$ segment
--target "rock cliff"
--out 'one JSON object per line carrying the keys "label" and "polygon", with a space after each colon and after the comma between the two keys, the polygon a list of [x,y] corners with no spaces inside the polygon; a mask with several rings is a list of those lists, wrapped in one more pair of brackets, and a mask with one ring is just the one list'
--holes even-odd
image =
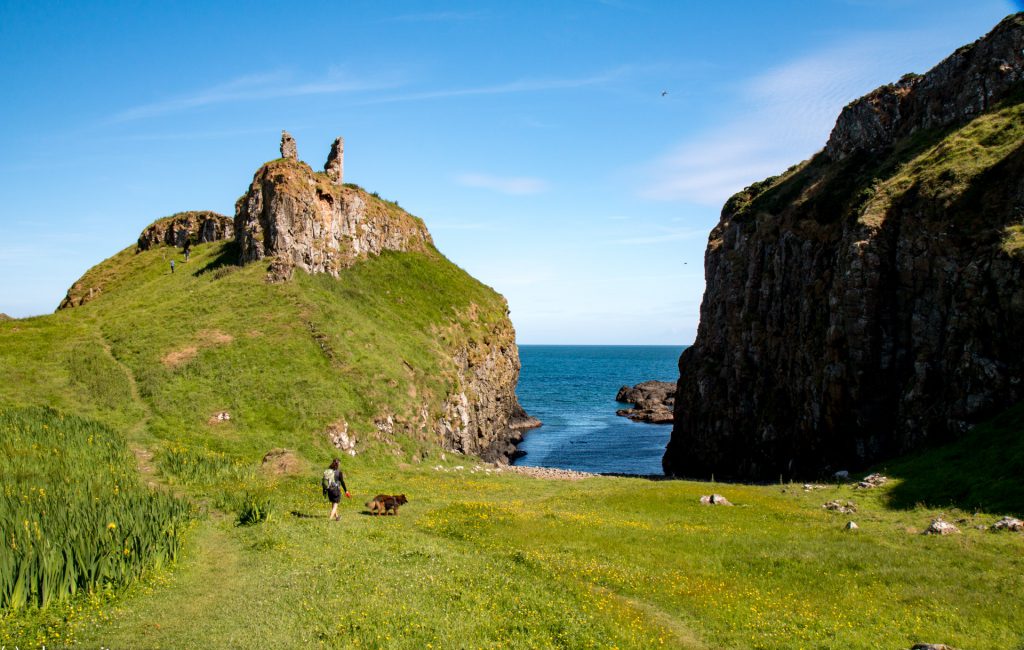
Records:
{"label": "rock cliff", "polygon": [[234,231],[233,220],[229,217],[210,211],[185,211],[158,220],[146,228],[138,238],[137,251],[143,251],[162,244],[178,247],[182,247],[189,240],[196,244],[218,241],[232,238]]}
{"label": "rock cliff", "polygon": [[975,423],[1024,398],[1024,56],[1024,13],[1004,19],[989,35],[959,50],[923,76],[909,75],[850,104],[842,112],[823,152],[782,174],[749,187],[726,202],[719,224],[711,232],[705,259],[706,288],[696,342],[680,357],[674,430],[662,463],[667,474],[752,479],[818,474],[829,469],[854,469],[928,443],[956,437]]}
{"label": "rock cliff", "polygon": [[431,237],[423,223],[394,204],[377,198],[356,187],[335,184],[327,174],[314,172],[306,163],[290,158],[282,158],[265,164],[257,171],[247,193],[237,201],[234,224],[242,264],[273,256],[285,264],[313,273],[329,273],[336,276],[341,270],[370,255],[378,255],[385,250],[426,252],[433,250]]}

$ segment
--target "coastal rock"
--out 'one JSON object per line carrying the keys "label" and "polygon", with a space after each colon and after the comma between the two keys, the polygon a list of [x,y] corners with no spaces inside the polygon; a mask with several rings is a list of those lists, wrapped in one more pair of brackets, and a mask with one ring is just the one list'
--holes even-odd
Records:
{"label": "coastal rock", "polygon": [[1018,83],[1024,79],[1024,40],[1021,29],[1021,18],[1019,13],[1004,20],[989,34],[973,44],[960,48],[924,75],[907,74],[897,82],[879,88],[845,107],[839,117],[824,151],[833,160],[839,161],[859,152],[880,152],[891,146],[898,140],[921,130],[936,129],[965,122],[983,113],[1013,91]]}
{"label": "coastal rock", "polygon": [[515,445],[521,442],[524,431],[541,425],[538,420],[529,417],[519,404],[515,393],[520,367],[514,332],[511,322],[506,318],[495,323],[485,340],[471,340],[465,346],[453,351],[454,384],[443,409],[442,417],[436,421],[434,428],[447,450],[476,455],[488,462],[506,463],[516,452]]}
{"label": "coastal rock", "polygon": [[662,463],[666,474],[753,480],[819,475],[822,466],[864,468],[887,458],[962,436],[971,427],[1024,398],[1024,230],[1024,139],[1020,137],[1021,99],[1011,91],[1024,74],[1024,13],[1004,19],[986,38],[959,50],[929,73],[860,99],[843,111],[825,151],[779,175],[753,185],[728,200],[709,239],[705,260],[706,287],[696,341],[680,358],[674,429]]}
{"label": "coastal rock", "polygon": [[325,175],[316,173],[305,163],[288,158],[268,162],[256,172],[248,192],[237,201],[234,223],[242,264],[277,257],[287,264],[310,273],[328,273],[334,276],[357,261],[387,251],[434,253],[433,242],[423,222],[392,203],[381,200],[356,187],[337,185]]}
{"label": "coastal rock", "polygon": [[182,247],[190,241],[194,244],[198,244],[229,239],[234,235],[234,223],[231,218],[211,211],[185,211],[157,220],[143,231],[138,238],[137,251],[148,250],[159,245]]}
{"label": "coastal rock", "polygon": [[617,415],[627,417],[635,421],[657,424],[669,424],[673,422],[673,410],[675,402],[676,385],[671,382],[664,382],[651,380],[640,383],[632,387],[622,385],[616,396],[615,401],[633,403],[636,407],[629,409],[621,409],[616,411]]}
{"label": "coastal rock", "polygon": [[280,152],[281,158],[294,160],[298,160],[297,151],[297,145],[295,140],[291,134],[284,130],[282,132],[280,146]]}

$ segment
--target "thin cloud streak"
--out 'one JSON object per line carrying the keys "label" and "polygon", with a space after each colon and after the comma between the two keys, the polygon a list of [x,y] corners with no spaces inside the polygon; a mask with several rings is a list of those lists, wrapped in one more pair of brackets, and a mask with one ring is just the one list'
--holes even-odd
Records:
{"label": "thin cloud streak", "polygon": [[486,189],[509,195],[526,195],[540,193],[548,189],[548,183],[542,179],[531,177],[504,177],[478,173],[464,173],[456,175],[455,180],[458,184],[468,187]]}
{"label": "thin cloud streak", "polygon": [[388,82],[368,82],[334,73],[328,74],[324,80],[294,83],[288,74],[281,72],[247,75],[191,94],[129,108],[114,115],[110,121],[117,123],[159,116],[222,103],[264,100],[268,99],[384,89],[396,85]]}
{"label": "thin cloud streak", "polygon": [[619,78],[626,72],[626,68],[620,67],[594,76],[575,79],[570,78],[560,79],[522,79],[493,85],[467,88],[417,92],[388,97],[372,98],[360,103],[369,104],[390,103],[482,95],[490,95],[572,89],[599,86]]}

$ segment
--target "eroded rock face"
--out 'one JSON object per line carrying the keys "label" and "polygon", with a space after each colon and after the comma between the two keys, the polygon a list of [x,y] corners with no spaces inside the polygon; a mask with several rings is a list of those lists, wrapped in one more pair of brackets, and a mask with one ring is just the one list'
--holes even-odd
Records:
{"label": "eroded rock face", "polygon": [[334,140],[324,169],[328,177],[335,185],[343,185],[344,140],[341,136]]}
{"label": "eroded rock face", "polygon": [[1005,19],[989,36],[953,55],[928,74],[858,100],[844,111],[825,152],[775,178],[754,185],[730,199],[710,237],[705,259],[706,288],[696,342],[681,355],[674,430],[662,464],[668,474],[737,479],[819,476],[843,468],[858,469],[929,442],[950,439],[1024,398],[1024,257],[1006,242],[1024,223],[1024,106],[1020,102],[1024,14]]}
{"label": "eroded rock face", "polygon": [[832,160],[841,160],[858,151],[878,152],[917,131],[943,127],[964,122],[983,113],[1014,90],[1024,78],[1024,34],[1021,13],[1004,20],[989,34],[975,43],[961,48],[924,75],[907,75],[897,83],[884,86],[853,102],[842,111],[824,151]]}
{"label": "eroded rock face", "polygon": [[311,273],[329,273],[336,276],[340,270],[369,255],[377,255],[386,250],[432,252],[433,242],[423,223],[395,205],[372,196],[361,189],[336,185],[324,174],[317,174],[305,163],[288,158],[267,163],[257,171],[247,193],[236,202],[235,229],[242,264],[276,256],[286,263]]}
{"label": "eroded rock face", "polygon": [[232,218],[210,211],[185,211],[158,220],[146,228],[138,238],[137,250],[142,251],[161,245],[181,247],[188,241],[197,244],[223,240],[232,238],[234,233],[234,223]]}
{"label": "eroded rock face", "polygon": [[280,154],[282,158],[294,160],[298,160],[297,151],[297,145],[295,140],[291,134],[286,131],[282,131],[280,146]]}
{"label": "eroded rock face", "polygon": [[443,414],[434,427],[446,449],[478,456],[487,461],[505,463],[515,453],[515,445],[521,441],[525,430],[539,426],[541,422],[528,416],[518,402],[515,392],[520,366],[514,330],[507,318],[496,323],[486,341],[471,341],[453,354],[457,380],[455,388],[446,401]]}

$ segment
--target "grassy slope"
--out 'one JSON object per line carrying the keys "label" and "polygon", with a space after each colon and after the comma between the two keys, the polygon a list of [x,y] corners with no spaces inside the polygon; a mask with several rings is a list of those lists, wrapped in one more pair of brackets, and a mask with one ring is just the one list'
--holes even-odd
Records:
{"label": "grassy slope", "polygon": [[[189,448],[212,467],[210,449],[251,468],[274,445],[296,448],[311,468],[306,476],[262,481],[275,506],[270,522],[237,528],[231,516],[214,513],[199,523],[178,569],[156,575],[117,598],[98,596],[22,618],[0,618],[0,642],[59,642],[68,638],[108,647],[253,647],[266,644],[413,647],[903,647],[924,639],[972,648],[1002,648],[1022,645],[1024,536],[975,531],[973,523],[990,523],[995,515],[970,515],[963,535],[943,539],[916,535],[937,512],[923,508],[891,510],[885,490],[865,495],[843,487],[805,493],[796,486],[720,486],[599,477],[576,483],[470,473],[471,459],[440,460],[424,441],[403,437],[401,451],[379,441],[345,465],[355,500],[344,503],[341,523],[289,514],[325,515],[316,469],[330,453],[319,431],[343,414],[364,440],[383,404],[413,409],[427,392],[441,393],[446,379],[438,332],[460,337],[453,318],[479,336],[485,327],[464,315],[471,301],[481,307],[481,322],[505,312],[501,299],[443,260],[423,255],[389,255],[357,265],[338,278],[299,276],[289,285],[266,285],[261,265],[215,268],[227,245],[197,246],[191,262],[172,277],[166,267],[170,249],[125,254],[93,272],[119,274],[95,302],[51,316],[0,323],[0,363],[15,379],[0,388],[4,403],[48,403],[102,420],[122,430],[134,445],[157,451],[157,466],[170,472],[167,449]],[[207,481],[165,474],[162,479],[215,506],[234,507],[222,494],[235,474],[226,470]],[[397,518],[362,516],[362,501],[379,492],[405,492],[412,501]],[[846,534],[841,527],[849,517],[824,512],[820,504],[835,497],[855,499],[861,531]],[[713,489],[726,494],[737,508],[703,508],[696,499]],[[196,355],[172,367],[161,360],[191,346]],[[229,424],[209,425],[207,416],[223,408],[234,415]],[[427,464],[410,464],[415,451],[432,455]],[[435,471],[435,463],[465,470]]]}

